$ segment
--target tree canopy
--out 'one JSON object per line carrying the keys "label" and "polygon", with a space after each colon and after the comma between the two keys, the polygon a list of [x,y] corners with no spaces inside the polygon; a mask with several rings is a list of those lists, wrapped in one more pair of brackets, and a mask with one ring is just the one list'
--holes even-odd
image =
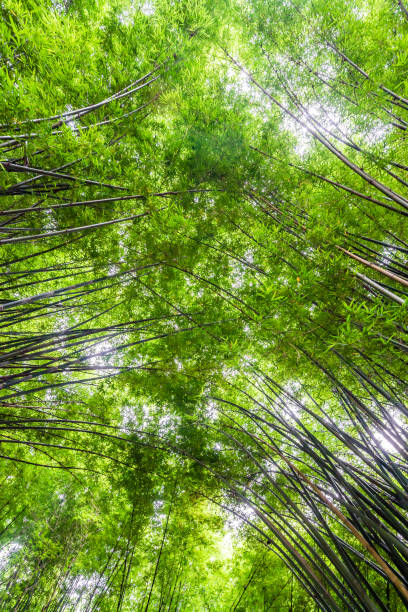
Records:
{"label": "tree canopy", "polygon": [[237,611],[396,611],[408,609],[408,409],[407,405],[408,255],[408,9],[402,0],[114,0],[4,0],[0,1],[0,603],[3,611]]}

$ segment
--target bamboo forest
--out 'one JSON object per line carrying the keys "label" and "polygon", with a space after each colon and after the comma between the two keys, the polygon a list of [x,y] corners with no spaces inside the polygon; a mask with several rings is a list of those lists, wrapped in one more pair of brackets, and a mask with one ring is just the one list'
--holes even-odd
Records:
{"label": "bamboo forest", "polygon": [[339,611],[398,612],[408,607],[408,1],[395,0],[0,0],[0,610],[7,612],[269,612]]}

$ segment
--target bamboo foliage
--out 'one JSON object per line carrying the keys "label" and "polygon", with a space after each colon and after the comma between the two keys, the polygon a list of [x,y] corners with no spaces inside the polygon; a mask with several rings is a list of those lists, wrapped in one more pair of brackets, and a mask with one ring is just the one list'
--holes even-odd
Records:
{"label": "bamboo foliage", "polygon": [[[401,3],[377,0],[368,12],[365,3],[279,2],[272,0],[164,3],[95,2],[54,4],[45,2],[1,5],[0,77],[4,93],[0,122],[0,345],[0,443],[2,492],[0,498],[0,603],[5,610],[237,610],[298,609],[393,611],[408,608],[407,386],[406,377],[407,216],[406,135],[408,120],[406,9]],[[234,539],[233,552],[226,554],[222,543],[227,536]]]}

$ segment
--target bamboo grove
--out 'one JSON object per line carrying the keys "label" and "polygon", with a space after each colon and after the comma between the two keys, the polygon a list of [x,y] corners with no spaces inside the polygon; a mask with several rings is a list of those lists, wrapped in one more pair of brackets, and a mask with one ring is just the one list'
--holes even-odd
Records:
{"label": "bamboo grove", "polygon": [[407,405],[408,187],[408,8],[399,0],[304,0],[189,0],[140,2],[127,0],[3,0],[0,4],[0,344],[0,609],[8,611],[123,610],[200,611],[253,610],[400,611],[408,608],[408,409]]}

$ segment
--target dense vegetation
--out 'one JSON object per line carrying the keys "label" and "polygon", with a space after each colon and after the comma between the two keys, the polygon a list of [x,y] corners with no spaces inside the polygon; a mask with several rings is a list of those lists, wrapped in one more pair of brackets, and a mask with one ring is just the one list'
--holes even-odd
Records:
{"label": "dense vegetation", "polygon": [[408,8],[399,0],[126,0],[0,0],[0,379],[0,606],[2,610],[279,611],[392,611],[408,609],[408,504],[407,311],[408,281]]}

